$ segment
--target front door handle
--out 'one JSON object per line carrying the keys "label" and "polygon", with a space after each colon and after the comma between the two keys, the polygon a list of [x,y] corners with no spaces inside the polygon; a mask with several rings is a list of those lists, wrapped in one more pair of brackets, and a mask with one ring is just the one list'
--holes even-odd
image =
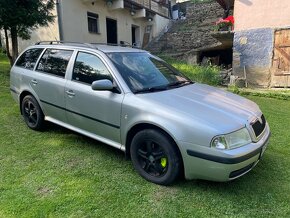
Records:
{"label": "front door handle", "polygon": [[38,83],[36,79],[32,79],[34,80],[31,80],[31,83],[35,85]]}
{"label": "front door handle", "polygon": [[68,95],[72,97],[73,96],[75,96],[75,94],[72,90],[68,90],[66,91],[67,95]]}

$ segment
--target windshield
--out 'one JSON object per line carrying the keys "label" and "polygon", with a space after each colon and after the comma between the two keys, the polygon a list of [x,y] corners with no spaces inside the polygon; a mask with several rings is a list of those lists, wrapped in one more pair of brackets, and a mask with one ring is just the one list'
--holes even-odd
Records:
{"label": "windshield", "polygon": [[127,53],[107,53],[107,54],[114,64],[122,76],[132,92],[136,93],[145,92],[149,92],[166,90],[170,88],[175,88],[192,83],[188,78],[183,75],[174,68],[162,60],[148,53],[135,52]]}

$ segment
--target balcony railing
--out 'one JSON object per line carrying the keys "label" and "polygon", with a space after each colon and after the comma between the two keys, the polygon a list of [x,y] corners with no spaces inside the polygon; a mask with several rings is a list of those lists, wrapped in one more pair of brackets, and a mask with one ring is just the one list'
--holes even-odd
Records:
{"label": "balcony railing", "polygon": [[130,1],[135,3],[138,4],[138,5],[150,10],[155,13],[165,17],[168,17],[168,0],[130,0]]}

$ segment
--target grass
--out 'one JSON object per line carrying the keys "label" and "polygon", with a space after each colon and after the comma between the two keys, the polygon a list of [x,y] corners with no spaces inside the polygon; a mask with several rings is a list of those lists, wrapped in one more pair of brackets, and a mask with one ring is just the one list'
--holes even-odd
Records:
{"label": "grass", "polygon": [[247,96],[259,104],[270,124],[272,132],[271,141],[262,161],[249,173],[237,180],[226,183],[217,183],[197,180],[189,181],[182,180],[170,187],[164,187],[152,184],[141,178],[134,170],[130,161],[125,159],[123,153],[108,146],[65,129],[52,125],[44,132],[36,132],[27,128],[20,115],[18,106],[13,100],[9,92],[8,72],[2,69],[8,70],[6,61],[1,58],[0,117],[0,217],[162,217],[290,217],[290,211],[290,126],[290,101],[253,96]]}
{"label": "grass", "polygon": [[234,93],[239,94],[245,96],[256,96],[272,98],[280,99],[285,100],[290,100],[290,90],[288,89],[272,89],[274,90],[262,89],[261,90],[246,88],[239,88],[235,86],[232,86],[228,88],[228,90]]}
{"label": "grass", "polygon": [[9,73],[10,65],[5,55],[0,52],[0,86],[2,86],[7,87],[9,84]]}
{"label": "grass", "polygon": [[160,57],[165,60],[189,78],[194,81],[207,84],[216,86],[220,84],[221,83],[221,79],[219,74],[220,70],[219,67],[215,66],[206,66],[192,65],[188,64],[184,61],[177,60],[175,59],[161,54]]}

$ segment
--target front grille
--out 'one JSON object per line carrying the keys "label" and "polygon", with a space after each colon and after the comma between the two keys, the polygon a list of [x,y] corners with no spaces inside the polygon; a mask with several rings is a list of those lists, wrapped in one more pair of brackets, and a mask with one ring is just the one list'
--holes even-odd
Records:
{"label": "front grille", "polygon": [[262,115],[261,118],[262,123],[261,124],[259,120],[256,120],[256,122],[252,124],[252,127],[257,138],[258,137],[259,137],[264,130],[266,125],[266,121],[264,115]]}

